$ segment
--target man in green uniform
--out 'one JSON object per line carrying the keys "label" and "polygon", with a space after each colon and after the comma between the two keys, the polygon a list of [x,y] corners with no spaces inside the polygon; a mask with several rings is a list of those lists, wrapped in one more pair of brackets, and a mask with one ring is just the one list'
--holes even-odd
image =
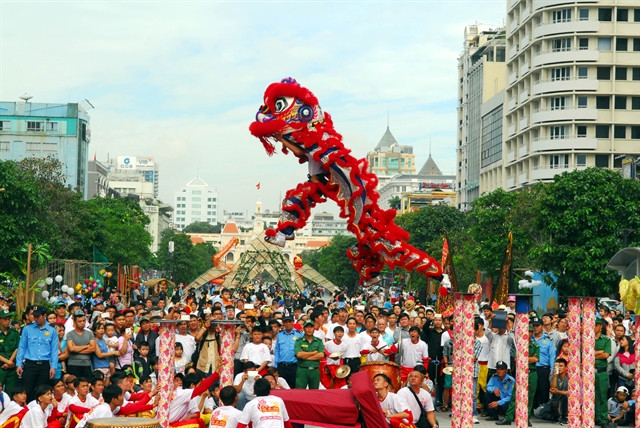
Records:
{"label": "man in green uniform", "polygon": [[595,423],[602,426],[608,426],[608,398],[607,393],[608,387],[607,360],[611,352],[611,342],[609,338],[601,333],[607,327],[607,321],[601,318],[597,318],[595,328],[595,364],[596,368],[595,381]]}
{"label": "man in green uniform", "polygon": [[294,353],[298,360],[298,366],[296,374],[296,388],[304,389],[308,387],[310,389],[318,389],[320,380],[319,365],[321,359],[325,357],[324,350],[324,344],[322,340],[314,336],[315,326],[313,321],[307,320],[304,324],[304,336],[297,339],[294,345]]}
{"label": "man in green uniform", "polygon": [[[528,381],[528,414],[530,419],[533,414],[533,405],[537,390],[538,376],[536,368],[536,364],[539,359],[539,354],[540,350],[538,344],[534,341],[530,339],[533,331],[533,325],[530,324],[529,328],[530,336],[529,349],[528,366],[529,370]],[[511,425],[511,422],[515,420],[516,400],[516,393],[512,394],[510,404],[503,420],[495,423],[497,425]],[[530,422],[527,425],[532,426]]]}
{"label": "man in green uniform", "polygon": [[17,381],[16,367],[15,362],[18,347],[20,339],[20,334],[14,329],[10,327],[12,313],[2,309],[0,312],[0,384],[5,386],[6,391],[13,391]]}

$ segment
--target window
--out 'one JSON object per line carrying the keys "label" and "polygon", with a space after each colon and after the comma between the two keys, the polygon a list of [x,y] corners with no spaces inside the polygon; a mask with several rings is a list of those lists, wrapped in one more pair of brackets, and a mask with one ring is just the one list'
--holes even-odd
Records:
{"label": "window", "polygon": [[571,38],[564,38],[562,39],[558,39],[552,40],[552,52],[567,51],[571,50]]}
{"label": "window", "polygon": [[598,40],[598,50],[601,51],[611,51],[611,46],[612,46],[610,37],[599,37]]}
{"label": "window", "polygon": [[553,11],[552,16],[552,22],[554,23],[563,22],[567,22],[571,21],[571,9],[564,9],[560,10],[557,10]]}
{"label": "window", "polygon": [[43,127],[43,122],[31,121],[27,121],[27,131],[29,131],[40,132],[44,130]]}
{"label": "window", "polygon": [[27,142],[26,145],[26,151],[33,152],[40,152],[41,150],[41,143],[37,142]]}
{"label": "window", "polygon": [[586,155],[584,154],[577,154],[576,157],[576,162],[577,166],[586,166]]}
{"label": "window", "polygon": [[598,80],[610,80],[611,78],[611,67],[597,67],[597,71],[596,75]]}
{"label": "window", "polygon": [[585,95],[579,95],[581,96],[577,96],[577,104],[578,108],[587,108],[587,101],[588,97]]}
{"label": "window", "polygon": [[584,21],[589,20],[589,9],[588,9],[582,8],[584,9],[579,9],[579,17],[580,21]]}
{"label": "window", "polygon": [[55,143],[42,143],[42,151],[49,152],[57,152],[57,144]]}
{"label": "window", "polygon": [[378,167],[378,157],[375,157],[374,160],[374,167]]}
{"label": "window", "polygon": [[577,137],[580,138],[586,138],[587,136],[587,126],[585,125],[579,125],[576,127],[577,131]]}
{"label": "window", "polygon": [[628,20],[628,9],[618,8],[617,11],[616,16],[616,20],[619,22],[627,22]]}
{"label": "window", "polygon": [[587,50],[589,45],[589,39],[587,38],[579,38],[578,41],[579,50]]}
{"label": "window", "polygon": [[568,126],[554,126],[550,127],[550,139],[563,139],[568,137]]}
{"label": "window", "polygon": [[640,68],[634,67],[632,70],[632,80],[640,80]]}
{"label": "window", "polygon": [[631,129],[631,139],[640,139],[640,126],[638,125],[634,125],[630,127]]}
{"label": "window", "polygon": [[628,49],[628,39],[626,38],[617,37],[616,40],[616,51],[627,51]]}
{"label": "window", "polygon": [[640,97],[636,96],[632,97],[631,98],[631,109],[634,110],[640,110]]}
{"label": "window", "polygon": [[633,51],[640,51],[640,38],[634,38],[633,41]]}
{"label": "window", "polygon": [[45,125],[46,125],[45,128],[47,132],[58,132],[59,127],[59,123],[57,122],[46,122]]}
{"label": "window", "polygon": [[10,149],[10,142],[0,142],[0,152],[8,152]]}
{"label": "window", "polygon": [[618,139],[622,139],[626,138],[626,126],[622,125],[615,125],[614,128],[614,138]]}
{"label": "window", "polygon": [[194,209],[196,208],[199,209],[201,208],[201,204],[192,204],[191,208]]}
{"label": "window", "polygon": [[598,167],[608,168],[609,166],[609,155],[605,155],[599,154],[601,155],[596,154],[598,155],[595,155],[595,166]]}
{"label": "window", "polygon": [[627,102],[627,98],[626,96],[622,96],[616,95],[618,96],[615,96],[614,104],[614,108],[617,109],[625,110],[626,108]]}
{"label": "window", "polygon": [[640,9],[635,9],[634,12],[634,22],[640,22]]}
{"label": "window", "polygon": [[578,66],[577,69],[578,79],[587,79],[588,77],[588,67],[584,66]]}
{"label": "window", "polygon": [[599,8],[598,11],[598,20],[602,22],[612,21],[612,9],[610,8]]}
{"label": "window", "polygon": [[609,138],[610,126],[608,125],[596,125],[596,138]]}
{"label": "window", "polygon": [[570,67],[562,67],[558,68],[555,68],[551,70],[551,80],[553,81],[568,80],[570,79]]}
{"label": "window", "polygon": [[550,161],[550,168],[554,169],[561,168],[568,168],[568,156],[569,155],[566,154],[562,155],[552,155],[549,157]]}
{"label": "window", "polygon": [[627,80],[627,69],[628,68],[624,67],[617,66],[615,72],[615,79],[618,80]]}
{"label": "window", "polygon": [[596,108],[599,109],[610,109],[610,96],[597,96],[596,99]]}
{"label": "window", "polygon": [[563,110],[567,108],[568,102],[568,97],[552,97],[550,102],[551,110]]}
{"label": "window", "polygon": [[0,131],[5,130],[10,130],[10,122],[8,121],[0,121]]}

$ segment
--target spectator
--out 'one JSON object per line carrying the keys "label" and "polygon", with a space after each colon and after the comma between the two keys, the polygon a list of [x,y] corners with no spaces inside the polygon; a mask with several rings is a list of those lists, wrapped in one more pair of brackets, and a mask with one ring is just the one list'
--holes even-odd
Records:
{"label": "spectator", "polygon": [[147,342],[149,345],[149,355],[157,355],[156,350],[156,340],[158,337],[158,333],[151,329],[151,324],[149,318],[145,317],[140,319],[140,328],[135,338],[134,345],[135,343],[136,355],[140,346],[141,342]]}
{"label": "spectator", "polygon": [[325,357],[324,350],[324,344],[322,340],[314,336],[315,326],[313,321],[309,320],[304,323],[304,336],[295,341],[294,352],[298,360],[298,365],[296,375],[296,388],[301,388],[318,389],[320,380],[319,367],[320,360]]}
{"label": "spectator", "polygon": [[619,349],[614,359],[614,365],[618,376],[616,387],[620,386],[624,386],[630,391],[634,391],[635,387],[634,375],[636,366],[636,356],[634,352],[634,341],[628,336],[622,336],[619,342]]}
{"label": "spectator", "polygon": [[86,318],[85,314],[82,310],[78,310],[73,314],[74,324],[74,330],[67,333],[67,346],[69,350],[69,356],[67,360],[67,372],[78,377],[91,378],[92,366],[91,358],[96,348],[95,339],[92,331],[85,330],[86,322]]}
{"label": "spectator", "polygon": [[489,416],[488,420],[499,421],[499,414],[504,414],[508,407],[515,384],[514,378],[507,374],[508,366],[506,362],[502,361],[498,361],[496,364],[496,373],[492,376],[487,385],[486,399],[487,407],[487,412]]}
{"label": "spectator", "polygon": [[297,359],[294,350],[295,343],[302,335],[293,328],[293,317],[290,315],[286,315],[283,319],[283,324],[284,328],[279,332],[275,343],[274,356],[274,365],[278,370],[279,374],[286,380],[289,385],[295,385],[296,374],[297,370]]}
{"label": "spectator", "polygon": [[[41,384],[35,388],[34,392],[36,403],[29,408],[22,420],[20,427],[24,428],[47,427],[47,419],[51,412],[51,408],[47,408],[52,404],[53,399],[52,388],[46,384]],[[40,316],[44,319],[44,315]]]}
{"label": "spectator", "polygon": [[104,376],[107,382],[111,374],[110,367],[112,358],[119,356],[119,352],[116,350],[110,350],[105,339],[105,328],[103,323],[96,323],[93,330],[95,343],[95,352],[92,357],[94,370],[100,371]]}
{"label": "spectator", "polygon": [[25,326],[21,335],[16,360],[16,374],[23,377],[23,385],[27,394],[27,401],[29,402],[36,398],[35,394],[36,386],[44,380],[53,378],[55,374],[58,361],[58,338],[56,330],[47,323],[44,314],[44,308],[37,306],[33,308],[33,313],[34,322]]}
{"label": "spectator", "polygon": [[432,396],[422,387],[425,377],[420,371],[413,370],[407,377],[408,385],[398,391],[397,396],[406,403],[413,417],[410,422],[417,423],[423,413],[424,413],[428,423],[434,428],[438,426],[436,419]]}
{"label": "spectator", "polygon": [[606,321],[602,318],[597,318],[595,326],[595,355],[596,363],[595,386],[595,420],[596,424],[604,425],[608,423],[607,402],[608,377],[607,374],[607,360],[611,352],[611,343],[607,336],[602,335],[602,331],[606,328]]}
{"label": "spectator", "polygon": [[17,381],[17,377],[15,368],[16,366],[15,362],[21,335],[10,326],[12,313],[6,310],[0,310],[0,384],[4,385],[7,391],[13,391]]}
{"label": "spectator", "polygon": [[246,428],[251,423],[253,428],[262,428],[278,426],[290,427],[289,418],[284,401],[280,398],[270,394],[271,388],[267,379],[259,379],[255,381],[254,391],[257,398],[248,403],[244,408],[242,413],[238,418],[238,428]]}

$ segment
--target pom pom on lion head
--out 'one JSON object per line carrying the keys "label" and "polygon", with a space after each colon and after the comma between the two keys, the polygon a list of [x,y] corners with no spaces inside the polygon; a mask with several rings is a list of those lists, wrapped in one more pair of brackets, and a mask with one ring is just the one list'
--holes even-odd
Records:
{"label": "pom pom on lion head", "polygon": [[256,114],[255,120],[249,127],[251,134],[260,139],[265,149],[270,156],[274,154],[276,148],[271,140],[286,135],[312,127],[316,124],[324,121],[324,116],[317,99],[310,90],[301,86],[295,79],[289,77],[268,86],[264,94],[263,103]]}

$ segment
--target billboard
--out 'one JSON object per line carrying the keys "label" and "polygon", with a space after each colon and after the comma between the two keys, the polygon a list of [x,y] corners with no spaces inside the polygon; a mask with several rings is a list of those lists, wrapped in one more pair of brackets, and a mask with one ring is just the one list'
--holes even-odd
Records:
{"label": "billboard", "polygon": [[154,163],[153,158],[149,157],[123,156],[117,156],[117,162],[116,169],[120,170],[139,171],[153,171],[155,166]]}

